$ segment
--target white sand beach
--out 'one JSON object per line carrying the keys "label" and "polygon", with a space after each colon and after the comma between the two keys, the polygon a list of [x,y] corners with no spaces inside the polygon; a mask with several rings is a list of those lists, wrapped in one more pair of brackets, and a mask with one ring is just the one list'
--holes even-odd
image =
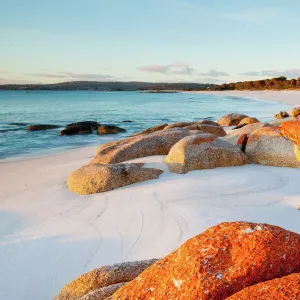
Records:
{"label": "white sand beach", "polygon": [[[118,262],[161,257],[169,253],[189,238],[198,234],[209,227],[224,221],[250,221],[274,224],[296,232],[300,232],[300,200],[299,169],[268,167],[253,164],[240,167],[219,168],[210,170],[193,171],[183,175],[170,173],[163,161],[164,156],[154,156],[133,160],[137,162],[145,162],[147,166],[165,170],[159,179],[136,184],[109,192],[87,196],[80,196],[69,191],[66,185],[66,180],[71,172],[88,163],[98,147],[87,147],[51,156],[27,160],[0,163],[0,299],[18,300],[23,299],[51,299],[67,283],[83,273],[99,266]],[[240,95],[280,101],[293,105],[300,103],[300,92],[227,92],[231,95]]]}
{"label": "white sand beach", "polygon": [[273,101],[281,102],[287,105],[291,105],[296,106],[300,105],[300,91],[298,90],[290,90],[274,91],[270,90],[266,91],[243,91],[234,90],[230,91],[222,91],[200,92],[195,92],[197,93],[201,93],[219,95],[225,96],[224,95],[240,97],[248,97],[260,99],[262,100]]}

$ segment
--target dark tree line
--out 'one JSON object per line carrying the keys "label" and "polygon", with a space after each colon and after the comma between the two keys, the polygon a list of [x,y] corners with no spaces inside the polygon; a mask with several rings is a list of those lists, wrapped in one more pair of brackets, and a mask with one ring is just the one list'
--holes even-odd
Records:
{"label": "dark tree line", "polygon": [[253,81],[248,81],[232,83],[224,83],[220,85],[215,85],[212,87],[208,89],[210,90],[216,91],[231,90],[274,90],[295,89],[299,89],[300,87],[300,77],[297,79],[287,79],[286,77],[282,76],[274,78],[270,79],[266,79]]}

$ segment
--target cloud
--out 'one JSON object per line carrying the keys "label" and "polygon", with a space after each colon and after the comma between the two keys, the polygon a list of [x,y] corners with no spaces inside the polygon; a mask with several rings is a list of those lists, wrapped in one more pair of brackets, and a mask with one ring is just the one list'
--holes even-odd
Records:
{"label": "cloud", "polygon": [[281,76],[285,76],[289,78],[293,78],[298,77],[300,76],[300,69],[288,69],[284,71],[269,70],[265,70],[261,71],[261,75],[264,76],[275,76],[273,77]]}
{"label": "cloud", "polygon": [[79,73],[65,72],[62,72],[54,74],[50,73],[38,73],[26,74],[30,76],[41,77],[53,78],[62,79],[72,79],[91,80],[112,80],[113,78],[112,76],[103,74],[85,73]]}
{"label": "cloud", "polygon": [[187,64],[182,62],[175,62],[170,64],[164,65],[150,65],[142,66],[138,68],[139,71],[146,72],[159,73],[167,75],[175,74],[192,75],[193,75],[196,70],[192,68]]}
{"label": "cloud", "polygon": [[259,72],[255,71],[246,72],[242,73],[239,73],[239,75],[252,76],[262,76],[275,77],[284,76],[288,78],[298,78],[300,75],[300,69],[288,69],[283,71],[269,70],[263,70]]}
{"label": "cloud", "polygon": [[221,71],[216,71],[218,70],[211,69],[209,72],[205,73],[200,73],[197,75],[206,76],[212,77],[225,76],[229,76],[229,74],[225,72]]}
{"label": "cloud", "polygon": [[252,76],[259,76],[260,74],[260,72],[252,71],[248,71],[250,72],[239,73],[239,75]]}

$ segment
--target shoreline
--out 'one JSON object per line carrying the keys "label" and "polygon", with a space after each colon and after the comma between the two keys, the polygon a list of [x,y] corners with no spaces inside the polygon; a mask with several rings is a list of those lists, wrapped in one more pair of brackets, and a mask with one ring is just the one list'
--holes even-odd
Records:
{"label": "shoreline", "polygon": [[[289,90],[285,91],[208,91],[210,92],[202,91],[194,91],[188,92],[184,91],[178,93],[197,93],[211,95],[220,96],[224,96],[224,95],[236,97],[252,98],[256,99],[260,101],[273,101],[281,103],[287,105],[291,106],[295,106],[300,105],[300,90]],[[4,163],[19,161],[27,160],[31,160],[53,156],[66,153],[88,147],[98,147],[102,144],[92,144],[88,146],[71,147],[65,148],[59,148],[57,152],[54,148],[50,151],[45,152],[41,152],[38,154],[31,154],[23,156],[13,156],[5,158],[0,159],[0,165]],[[120,138],[116,138],[111,140],[116,140]],[[274,112],[274,114],[278,112]]]}
{"label": "shoreline", "polygon": [[296,106],[300,105],[300,90],[286,90],[278,91],[274,90],[256,91],[241,91],[234,90],[230,91],[203,91],[187,92],[190,93],[198,93],[212,95],[217,95],[215,96],[223,95],[239,97],[246,97],[254,98],[259,100],[268,101],[274,101],[282,103],[288,105],[292,106]]}

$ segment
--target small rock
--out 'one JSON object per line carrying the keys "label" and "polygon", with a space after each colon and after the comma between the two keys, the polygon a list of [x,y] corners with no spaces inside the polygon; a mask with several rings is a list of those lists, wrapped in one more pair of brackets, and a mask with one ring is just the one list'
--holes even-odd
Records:
{"label": "small rock", "polygon": [[245,124],[247,125],[257,123],[260,121],[256,118],[252,117],[245,117],[247,118],[243,118],[239,123],[239,125],[242,125]]}
{"label": "small rock", "polygon": [[90,134],[94,131],[93,130],[90,126],[82,125],[75,125],[73,126],[69,125],[69,126],[62,130],[60,133],[61,136],[65,135],[69,135],[86,134]]}
{"label": "small rock", "polygon": [[[147,260],[131,262],[127,262],[106,266],[101,267],[93,270],[80,276],[63,287],[54,300],[71,300],[78,299],[81,297],[86,297],[82,299],[88,299],[89,293],[97,294],[103,296],[103,292],[108,292],[107,289],[104,291],[100,291],[98,290],[107,287],[110,291],[115,288],[119,288],[122,286],[115,286],[118,284],[130,281],[135,278],[148,267],[157,261],[157,259],[150,259],[152,260]],[[107,297],[111,295],[106,294]]]}
{"label": "small rock", "polygon": [[89,127],[93,130],[97,130],[97,128],[101,125],[98,122],[94,121],[83,121],[79,122],[73,123],[67,125],[66,128],[70,127],[79,126],[84,126]]}
{"label": "small rock", "polygon": [[34,125],[29,125],[27,128],[28,131],[34,131],[45,130],[58,128],[61,126],[49,124],[36,124]]}
{"label": "small rock", "polygon": [[300,116],[300,106],[296,107],[291,110],[291,116],[295,118],[298,118],[296,117]]}
{"label": "small rock", "polygon": [[290,116],[287,112],[283,111],[280,111],[278,114],[274,115],[274,118],[278,119],[282,119],[290,117]]}
{"label": "small rock", "polygon": [[126,132],[126,130],[117,126],[113,125],[102,125],[98,127],[97,134],[101,135],[110,134],[116,134],[122,132]]}
{"label": "small rock", "polygon": [[220,118],[220,119],[216,122],[222,126],[235,126],[239,125],[239,124],[243,119],[249,117],[246,115],[235,113],[230,113],[232,114],[228,114]]}

